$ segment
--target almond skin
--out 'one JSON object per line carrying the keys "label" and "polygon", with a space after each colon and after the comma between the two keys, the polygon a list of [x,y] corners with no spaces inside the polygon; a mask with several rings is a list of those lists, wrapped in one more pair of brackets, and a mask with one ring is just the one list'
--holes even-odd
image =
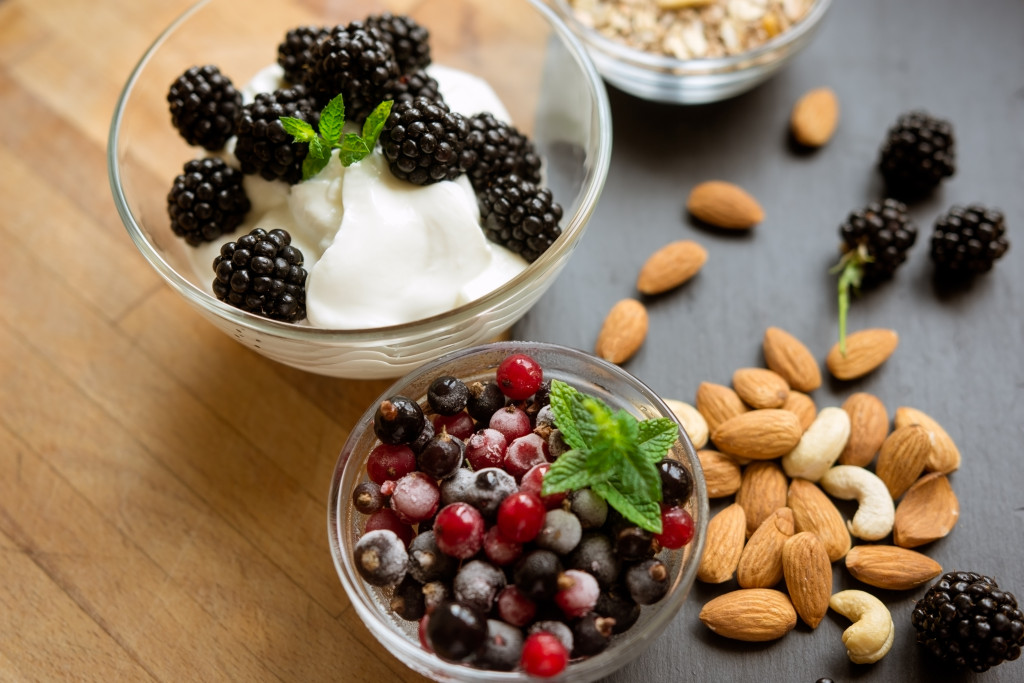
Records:
{"label": "almond skin", "polygon": [[802,96],[795,104],[790,117],[790,127],[794,138],[799,144],[809,147],[821,147],[829,141],[837,127],[839,116],[839,102],[833,90],[825,87],[811,90]]}
{"label": "almond skin", "polygon": [[734,503],[720,511],[707,524],[705,548],[696,576],[700,581],[708,583],[722,583],[732,578],[744,546],[746,524],[744,509],[739,505]]}
{"label": "almond skin", "polygon": [[749,410],[732,388],[722,385],[703,381],[698,388],[695,401],[697,410],[705,417],[710,430],[714,431],[719,425],[731,418],[746,412]]}
{"label": "almond skin", "polygon": [[738,491],[741,483],[741,468],[729,457],[716,451],[707,449],[696,452],[704,475],[708,498],[719,498],[732,495]]}
{"label": "almond skin", "polygon": [[822,380],[821,374],[817,361],[804,344],[791,334],[777,327],[770,327],[766,330],[763,340],[763,351],[766,365],[784,379],[792,389],[804,392],[810,392],[820,387]]}
{"label": "almond skin", "polygon": [[953,440],[937,421],[926,414],[913,408],[901,407],[896,410],[895,425],[897,429],[910,424],[919,424],[927,430],[931,439],[932,448],[926,463],[926,469],[934,472],[949,473],[959,468],[961,460],[960,452]]}
{"label": "almond skin", "polygon": [[647,312],[643,304],[633,299],[623,299],[614,305],[606,317],[597,339],[594,353],[601,358],[612,363],[620,364],[631,358],[643,343],[647,334],[649,322]]}
{"label": "almond skin", "polygon": [[716,227],[728,229],[749,229],[764,220],[764,211],[757,201],[743,189],[731,183],[720,181],[706,181],[694,187],[689,196],[686,208],[698,220]]}
{"label": "almond skin", "polygon": [[905,548],[917,547],[946,536],[955,525],[959,517],[959,503],[946,475],[939,473],[932,473],[921,478],[907,491],[900,503],[896,508],[893,532],[893,542],[898,546]]}
{"label": "almond skin", "polygon": [[877,475],[886,485],[893,499],[897,500],[920,476],[924,470],[927,459],[931,451],[931,441],[927,432],[923,426],[915,424],[898,428],[883,441],[875,470]]}
{"label": "almond skin", "polygon": [[783,578],[782,549],[785,543],[795,532],[793,512],[787,507],[781,507],[774,512],[756,529],[749,539],[742,552],[736,574],[738,584],[743,588],[769,588],[777,584]]}
{"label": "almond skin", "polygon": [[789,385],[779,374],[767,369],[750,367],[737,369],[734,373],[732,379],[733,387],[739,397],[747,404],[756,409],[781,408],[784,404],[789,392]]}
{"label": "almond skin", "polygon": [[867,466],[874,458],[888,434],[889,420],[885,407],[881,400],[869,393],[859,392],[851,395],[841,406],[850,416],[851,432],[846,446],[840,456],[838,462],[844,465]]}
{"label": "almond skin", "polygon": [[852,576],[862,582],[875,587],[890,590],[909,590],[924,584],[942,573],[942,566],[931,558],[918,552],[895,546],[881,545],[859,545],[852,548],[846,557],[846,565]]}
{"label": "almond skin", "polygon": [[832,585],[832,567],[828,554],[821,540],[812,532],[801,532],[794,535],[785,542],[782,553],[784,576],[791,600],[800,618],[813,629],[817,627],[827,612]]}
{"label": "almond skin", "polygon": [[800,532],[809,531],[815,533],[823,543],[830,560],[834,562],[844,557],[851,547],[851,537],[840,512],[826,494],[814,483],[800,479],[794,479],[790,483],[786,505],[793,511],[796,531]]}
{"label": "almond skin", "polygon": [[756,461],[749,464],[743,472],[741,485],[736,495],[736,503],[743,507],[746,517],[746,535],[750,536],[769,517],[778,509],[785,506],[787,501],[787,479],[778,463],[774,461]]}
{"label": "almond skin", "polygon": [[804,431],[808,429],[815,419],[817,415],[817,408],[812,398],[806,394],[795,390],[791,390],[788,395],[785,403],[783,404],[782,409],[787,410],[796,414]]}
{"label": "almond skin", "polygon": [[698,273],[707,260],[707,252],[699,243],[684,240],[668,244],[652,254],[642,267],[638,276],[636,287],[639,292],[646,295],[654,295],[666,292],[686,282]]}
{"label": "almond skin", "polygon": [[733,591],[714,598],[705,605],[699,615],[702,622],[714,632],[724,637],[749,642],[760,642],[778,639],[794,628],[797,620],[796,612],[790,599],[783,593],[776,590],[760,588],[750,588]]}
{"label": "almond skin", "polygon": [[832,348],[826,359],[826,365],[835,378],[842,380],[849,380],[861,377],[875,370],[891,356],[898,344],[898,336],[896,332],[888,329],[875,328],[858,331],[846,337],[846,356],[840,352],[838,341]]}
{"label": "almond skin", "polygon": [[793,412],[779,409],[766,409],[746,412],[729,419],[712,430],[711,438],[720,451],[740,457],[756,460],[766,460],[778,457],[792,450],[800,440],[803,432],[799,419]]}

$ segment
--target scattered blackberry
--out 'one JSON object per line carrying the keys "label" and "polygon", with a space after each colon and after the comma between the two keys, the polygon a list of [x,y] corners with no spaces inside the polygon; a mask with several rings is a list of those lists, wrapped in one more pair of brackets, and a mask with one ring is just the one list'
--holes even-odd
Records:
{"label": "scattered blackberry", "polygon": [[541,182],[540,170],[541,161],[531,141],[514,127],[497,119],[490,112],[472,116],[468,121],[470,130],[463,158],[463,164],[474,188],[480,193],[500,177],[515,174],[527,181],[537,184]]}
{"label": "scattered blackberry", "polygon": [[916,605],[910,619],[917,632],[917,642],[942,661],[956,666],[982,672],[1003,662],[1018,659],[1024,641],[1024,617],[1013,594],[1000,590],[992,578],[970,572],[951,572],[942,576]]}
{"label": "scattered blackberry", "polygon": [[302,266],[303,258],[301,251],[290,245],[291,237],[284,229],[274,229],[269,232],[256,228],[236,241],[224,244],[214,262],[215,279],[213,283],[213,290],[217,298],[243,310],[276,320],[294,322],[305,318],[305,283],[307,272]]}
{"label": "scattered blackberry", "polygon": [[279,44],[277,62],[283,69],[286,80],[293,84],[301,84],[305,82],[309,70],[312,57],[312,47],[330,34],[330,29],[326,27],[310,26],[301,26],[288,31],[283,42]]}
{"label": "scattered blackberry", "polygon": [[315,130],[319,123],[319,112],[304,86],[297,85],[290,88],[276,90],[272,93],[259,93],[254,102],[244,106],[237,122],[237,137],[235,152],[243,173],[259,175],[268,180],[282,179],[290,184],[298,183],[302,177],[302,164],[308,152],[308,143],[293,143],[293,136],[286,132],[279,118],[285,115],[307,121]]}
{"label": "scattered blackberry", "polygon": [[243,175],[219,158],[192,159],[184,165],[183,173],[177,176],[167,197],[167,203],[172,231],[193,246],[216,239],[240,225],[250,208],[250,202],[242,184]]}
{"label": "scattered blackberry", "polygon": [[529,262],[535,261],[562,233],[558,224],[562,216],[562,207],[553,202],[551,192],[513,174],[499,179],[478,197],[482,219],[483,229],[487,238],[519,254]]}
{"label": "scattered blackberry", "polygon": [[954,175],[955,169],[955,156],[953,131],[950,123],[930,116],[926,112],[916,111],[901,115],[896,123],[889,131],[881,149],[879,166],[890,195],[905,198],[916,198],[927,194],[937,186],[943,178]]}
{"label": "scattered blackberry", "polygon": [[323,106],[338,94],[342,94],[345,106],[346,120],[360,123],[381,102],[384,85],[400,75],[393,50],[381,31],[354,21],[350,25],[334,27],[327,36],[311,47],[311,58],[305,83],[319,105]]}
{"label": "scattered blackberry", "polygon": [[393,176],[417,185],[425,185],[444,180],[453,180],[462,173],[461,158],[468,132],[468,125],[465,118],[457,113],[451,112],[446,104],[421,97],[395,104],[388,119],[383,128],[380,139]]}
{"label": "scattered blackberry", "polygon": [[1004,216],[1000,211],[989,209],[980,205],[971,205],[966,208],[955,206],[937,220],[931,240],[931,256],[938,270],[944,274],[953,275],[979,274],[989,271],[997,260],[1009,249],[1009,243],[1005,234]]}
{"label": "scattered blackberry", "polygon": [[364,23],[368,26],[378,29],[392,48],[401,74],[409,74],[426,67],[431,63],[429,40],[429,31],[408,16],[386,13],[367,17]]}
{"label": "scattered blackberry", "polygon": [[172,83],[167,96],[173,124],[189,144],[201,146],[210,151],[220,150],[235,131],[235,122],[242,105],[242,96],[234,87],[230,79],[223,75],[215,65],[192,66]]}
{"label": "scattered blackberry", "polygon": [[421,70],[402,75],[389,81],[384,87],[381,94],[381,100],[391,100],[397,103],[410,101],[418,97],[423,97],[434,102],[444,102],[443,97],[440,92],[438,82],[424,71]]}

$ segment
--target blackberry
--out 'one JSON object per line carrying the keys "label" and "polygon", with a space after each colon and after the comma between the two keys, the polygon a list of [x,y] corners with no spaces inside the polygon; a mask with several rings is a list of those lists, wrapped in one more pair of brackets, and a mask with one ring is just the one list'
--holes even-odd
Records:
{"label": "blackberry", "polygon": [[231,231],[242,223],[251,205],[242,183],[243,175],[219,158],[192,159],[184,165],[182,174],[177,176],[167,197],[167,206],[173,232],[193,246],[214,240]]}
{"label": "blackberry", "polygon": [[879,166],[890,195],[905,198],[916,198],[927,194],[937,186],[943,178],[951,176],[955,173],[955,153],[952,127],[949,122],[932,117],[920,110],[901,115],[896,123],[889,131],[881,149]]}
{"label": "blackberry", "polygon": [[911,616],[911,622],[917,631],[917,642],[938,659],[960,668],[969,668],[978,673],[1003,662],[1018,659],[1024,641],[1024,617],[1013,594],[1000,590],[994,580],[989,577],[970,572],[951,572],[942,576],[916,604]]}
{"label": "blackberry", "polygon": [[931,257],[940,273],[951,275],[962,275],[979,274],[989,271],[997,260],[1004,255],[1010,246],[1005,233],[1004,215],[1000,212],[976,204],[965,207],[955,206],[937,220],[931,240]]}
{"label": "blackberry", "polygon": [[310,26],[301,26],[288,31],[283,42],[279,44],[277,62],[283,69],[286,80],[293,84],[301,84],[305,82],[312,57],[312,48],[321,40],[327,37],[330,33],[330,29],[326,27]]}
{"label": "blackberry", "polygon": [[242,105],[242,96],[234,87],[230,79],[221,73],[216,65],[192,66],[172,83],[167,96],[173,125],[190,145],[197,145],[211,151],[220,150],[235,131],[235,122]]}
{"label": "blackberry", "polygon": [[389,81],[384,87],[381,94],[381,100],[391,100],[396,103],[410,101],[418,97],[423,97],[431,101],[440,102],[444,101],[440,91],[438,82],[424,71],[421,70],[402,75]]}
{"label": "blackberry", "polygon": [[400,74],[409,74],[427,67],[431,62],[429,39],[429,31],[406,15],[394,15],[390,13],[368,16],[365,21],[366,26],[378,29],[383,35],[385,41],[392,47]]}
{"label": "blackberry", "polygon": [[213,264],[216,277],[213,283],[213,290],[217,298],[243,310],[276,320],[294,322],[305,318],[305,283],[307,272],[302,266],[304,260],[301,251],[290,245],[291,237],[284,229],[274,229],[269,232],[256,228],[236,241],[224,244]]}
{"label": "blackberry", "polygon": [[255,101],[243,107],[237,123],[237,135],[235,154],[240,163],[242,172],[248,174],[257,174],[268,180],[282,179],[292,185],[301,180],[303,162],[308,152],[308,143],[293,143],[293,136],[286,132],[280,119],[283,115],[304,120],[316,129],[319,123],[319,112],[304,86],[297,85],[290,88],[280,89],[270,93],[261,93],[256,96]]}
{"label": "blackberry", "polygon": [[421,97],[407,101],[395,103],[382,131],[380,140],[392,174],[396,177],[417,185],[426,185],[445,180],[453,180],[462,173],[461,158],[468,133],[468,125],[465,118],[457,113],[451,112],[446,104]]}
{"label": "blackberry", "polygon": [[529,262],[533,262],[552,245],[562,232],[558,224],[562,217],[562,207],[553,201],[551,192],[513,174],[499,179],[478,197],[484,233],[488,239],[517,253]]}
{"label": "blackberry", "polygon": [[497,119],[491,113],[480,113],[468,120],[470,130],[463,158],[463,164],[474,188],[480,193],[501,177],[514,174],[527,181],[536,184],[541,182],[540,170],[541,161],[531,141],[514,127]]}
{"label": "blackberry", "polygon": [[317,103],[322,107],[339,93],[343,96],[347,121],[360,122],[381,102],[384,85],[400,75],[393,50],[382,32],[377,29],[357,22],[333,28],[327,36],[311,47],[311,58],[305,82]]}

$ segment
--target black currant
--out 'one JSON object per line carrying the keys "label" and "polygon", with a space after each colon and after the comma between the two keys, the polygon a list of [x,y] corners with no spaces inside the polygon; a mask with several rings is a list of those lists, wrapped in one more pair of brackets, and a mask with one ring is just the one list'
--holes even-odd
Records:
{"label": "black currant", "polygon": [[469,389],[462,381],[452,376],[442,376],[434,380],[428,388],[427,399],[432,410],[441,415],[454,415],[462,411],[466,406],[469,395]]}
{"label": "black currant", "polygon": [[455,601],[447,601],[442,603],[433,610],[427,623],[426,632],[427,639],[436,654],[443,659],[450,661],[464,660],[474,653],[483,643],[487,634],[486,620],[482,614],[472,607]]}
{"label": "black currant", "polygon": [[400,444],[413,442],[423,429],[426,420],[422,410],[417,402],[409,398],[400,395],[396,395],[385,399],[381,402],[374,416],[374,431],[379,440],[388,444]]}
{"label": "black currant", "polygon": [[657,465],[662,483],[662,503],[671,506],[678,506],[685,505],[693,492],[693,483],[691,475],[681,463],[675,460],[667,458],[660,461]]}

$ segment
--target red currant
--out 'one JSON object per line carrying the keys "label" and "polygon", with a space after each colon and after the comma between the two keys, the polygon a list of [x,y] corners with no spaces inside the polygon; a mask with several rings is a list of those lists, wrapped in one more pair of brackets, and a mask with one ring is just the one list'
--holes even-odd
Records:
{"label": "red currant", "polygon": [[403,542],[407,547],[415,536],[415,532],[411,526],[402,521],[396,513],[390,508],[384,507],[368,516],[366,522],[364,529],[364,533],[380,529],[392,530]]}
{"label": "red currant", "polygon": [[412,450],[406,445],[394,445],[382,443],[372,449],[367,458],[367,471],[371,480],[378,484],[382,484],[388,480],[396,480],[416,469],[416,458]]}
{"label": "red currant", "polygon": [[568,653],[565,647],[557,637],[551,633],[542,631],[529,635],[524,641],[520,663],[521,668],[530,675],[541,677],[553,677],[564,670],[568,662]]}
{"label": "red currant", "polygon": [[498,595],[496,601],[499,615],[501,619],[508,623],[521,628],[532,622],[536,613],[536,604],[526,596],[514,585],[508,585]]}
{"label": "red currant", "polygon": [[390,505],[400,519],[407,524],[414,524],[430,518],[437,510],[440,499],[440,492],[437,482],[430,476],[420,471],[416,471],[404,476],[395,483],[395,488],[390,500]]}
{"label": "red currant", "polygon": [[448,416],[444,415],[436,415],[433,419],[433,425],[436,433],[439,434],[445,431],[451,436],[464,440],[469,439],[473,434],[475,430],[475,422],[471,416],[465,412],[460,412],[456,414]]}
{"label": "red currant", "polygon": [[661,546],[670,549],[678,549],[688,544],[692,539],[695,532],[695,527],[693,519],[687,511],[681,507],[672,507],[662,506],[661,518],[663,532],[655,536]]}
{"label": "red currant", "polygon": [[514,542],[523,543],[533,540],[540,531],[544,524],[546,509],[541,500],[536,494],[519,491],[506,497],[498,508],[497,525],[505,537]]}
{"label": "red currant", "polygon": [[531,357],[524,354],[513,354],[502,361],[497,370],[497,379],[498,385],[503,393],[513,400],[523,400],[535,394],[540,387],[543,380],[542,367]]}
{"label": "red currant", "polygon": [[504,536],[498,526],[493,526],[484,534],[483,549],[488,559],[496,566],[503,566],[511,564],[522,555],[523,547],[521,543],[512,541]]}
{"label": "red currant", "polygon": [[456,502],[446,506],[439,511],[435,519],[433,529],[437,546],[445,554],[462,559],[468,558],[477,553],[482,546],[484,534],[484,521],[480,511],[465,502]]}
{"label": "red currant", "polygon": [[504,455],[507,448],[507,439],[501,432],[489,428],[485,428],[474,434],[467,440],[465,457],[475,471],[491,467],[502,467]]}
{"label": "red currant", "polygon": [[534,466],[524,474],[520,483],[520,490],[533,493],[539,496],[547,509],[550,510],[560,507],[567,496],[568,492],[557,493],[544,496],[540,494],[544,476],[550,468],[550,464],[545,462]]}
{"label": "red currant", "polygon": [[569,569],[559,576],[558,584],[559,590],[554,597],[555,602],[569,618],[578,618],[593,610],[600,594],[600,587],[595,577],[587,572],[573,569]]}

